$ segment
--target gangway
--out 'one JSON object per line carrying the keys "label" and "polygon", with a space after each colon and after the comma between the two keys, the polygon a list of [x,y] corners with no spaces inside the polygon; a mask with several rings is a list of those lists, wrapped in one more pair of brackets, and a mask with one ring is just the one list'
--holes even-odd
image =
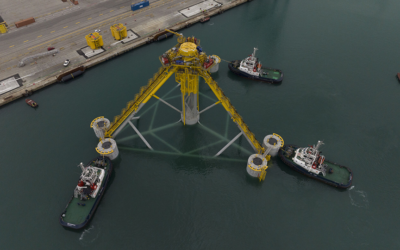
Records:
{"label": "gangway", "polygon": [[[219,64],[222,60],[216,55],[208,56],[203,52],[200,46],[200,40],[194,37],[185,38],[182,34],[166,30],[178,36],[178,44],[166,52],[159,58],[162,66],[156,74],[149,80],[147,85],[142,87],[139,92],[127,105],[104,132],[104,138],[100,138],[101,142],[105,138],[111,139],[116,137],[123,128],[129,123],[130,125],[149,148],[152,149],[150,145],[140,133],[138,129],[132,124],[131,120],[140,118],[135,116],[146,103],[153,97],[169,106],[181,114],[181,120],[184,125],[192,125],[198,123],[200,119],[200,114],[217,105],[221,104],[228,113],[233,121],[241,132],[236,136],[223,148],[214,156],[219,155],[243,134],[255,152],[255,154],[251,155],[248,162],[247,171],[251,176],[257,177],[262,181],[265,177],[266,169],[268,168],[267,163],[270,157],[269,153],[272,149],[276,155],[278,149],[283,146],[283,139],[274,133],[274,143],[269,143],[264,140],[263,146],[259,143],[254,135],[217,83],[210,75],[218,70]],[[182,110],[178,109],[159,97],[155,95],[156,93],[170,77],[175,74],[175,80],[179,83],[182,96]],[[199,78],[203,78],[219,101],[200,111],[199,108]]]}

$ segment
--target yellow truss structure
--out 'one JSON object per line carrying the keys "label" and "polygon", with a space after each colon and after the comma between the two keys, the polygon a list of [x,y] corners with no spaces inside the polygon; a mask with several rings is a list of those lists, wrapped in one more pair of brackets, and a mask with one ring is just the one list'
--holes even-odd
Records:
{"label": "yellow truss structure", "polygon": [[[105,137],[112,137],[117,134],[148,101],[153,97],[159,99],[155,94],[166,81],[175,73],[175,80],[179,83],[181,87],[183,107],[182,118],[185,125],[185,96],[192,94],[198,94],[199,90],[199,77],[202,77],[219,100],[216,104],[221,103],[230,116],[233,121],[237,125],[257,154],[263,154],[265,150],[252,133],[232,104],[229,99],[210,75],[210,71],[216,64],[218,58],[220,63],[219,57],[213,55],[209,57],[204,53],[197,49],[200,41],[194,38],[185,38],[178,33],[172,32],[178,36],[178,44],[160,57],[160,60],[163,65],[155,75],[149,80],[147,85],[142,87],[139,92],[132,101],[128,102],[126,107],[122,110],[121,114],[115,117],[109,128],[105,133]],[[214,63],[211,66],[206,64],[213,61],[209,59],[214,59]],[[199,110],[199,106],[197,102],[197,110]]]}

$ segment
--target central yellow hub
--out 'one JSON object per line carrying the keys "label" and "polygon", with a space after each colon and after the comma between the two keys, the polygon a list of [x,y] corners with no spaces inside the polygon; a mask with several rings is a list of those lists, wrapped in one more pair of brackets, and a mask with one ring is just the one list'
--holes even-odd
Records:
{"label": "central yellow hub", "polygon": [[[197,46],[195,43],[190,42],[186,42],[182,44],[181,45],[179,49],[179,55],[183,57],[198,57],[198,53]],[[186,61],[190,61],[194,59],[195,58],[185,58]]]}

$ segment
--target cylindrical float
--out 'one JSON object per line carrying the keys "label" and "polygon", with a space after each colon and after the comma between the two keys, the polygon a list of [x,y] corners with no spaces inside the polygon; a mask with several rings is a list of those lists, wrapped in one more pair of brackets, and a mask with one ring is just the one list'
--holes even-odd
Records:
{"label": "cylindrical float", "polygon": [[211,57],[214,61],[214,63],[210,70],[210,73],[216,73],[219,69],[219,64],[221,61],[221,60],[218,56],[214,55],[211,56]]}
{"label": "cylindrical float", "polygon": [[262,144],[265,149],[265,151],[269,151],[268,155],[274,157],[277,155],[280,148],[283,147],[284,143],[282,137],[277,134],[274,133],[273,135],[267,135],[264,139]]}
{"label": "cylindrical float", "polygon": [[90,127],[93,128],[95,133],[98,138],[104,138],[104,133],[109,129],[110,125],[110,121],[102,116],[94,119],[91,123]]}
{"label": "cylindrical float", "polygon": [[96,149],[96,150],[100,155],[109,157],[112,161],[113,160],[118,157],[119,153],[119,151],[116,143],[115,140],[114,140],[110,138],[106,138],[106,139],[100,141],[97,146]]}
{"label": "cylindrical float", "polygon": [[252,154],[248,159],[248,161],[246,169],[249,175],[256,178],[260,178],[262,171],[268,168],[267,163],[268,163],[267,159],[262,156],[264,155],[258,154]]}

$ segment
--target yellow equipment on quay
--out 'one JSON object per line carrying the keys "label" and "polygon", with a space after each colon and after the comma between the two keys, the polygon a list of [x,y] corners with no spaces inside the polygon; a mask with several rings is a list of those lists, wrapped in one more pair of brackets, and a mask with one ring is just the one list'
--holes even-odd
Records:
{"label": "yellow equipment on quay", "polygon": [[[210,75],[218,70],[221,59],[215,55],[208,56],[203,52],[200,46],[200,40],[194,37],[190,37],[186,38],[181,34],[169,30],[165,30],[178,36],[178,44],[159,57],[162,66],[156,74],[149,80],[147,85],[142,87],[134,99],[128,102],[126,107],[122,111],[120,115],[116,116],[109,126],[104,127],[104,138],[115,138],[122,129],[128,124],[132,127],[147,146],[152,150],[152,148],[139,131],[132,123],[131,120],[140,118],[135,116],[144,105],[153,97],[181,113],[181,120],[184,125],[193,125],[199,122],[201,113],[216,105],[221,104],[228,113],[235,124],[236,124],[241,132],[214,156],[219,155],[242,135],[246,138],[255,152],[248,160],[247,171],[251,176],[256,177],[260,180],[264,180],[267,167],[267,163],[271,155],[274,156],[278,153],[279,148],[283,146],[283,139],[276,134],[265,137],[272,137],[276,139],[264,141],[263,146],[259,143],[228,98]],[[182,96],[182,110],[179,110],[159,97],[155,95],[164,83],[175,73],[175,80],[179,83]],[[198,95],[199,93],[199,78],[202,77],[210,88],[219,101],[200,111]],[[91,127],[95,126],[92,121]]]}
{"label": "yellow equipment on quay", "polygon": [[102,37],[98,32],[94,32],[85,36],[85,38],[89,47],[93,50],[101,48],[104,45]]}
{"label": "yellow equipment on quay", "polygon": [[6,33],[8,31],[7,27],[7,23],[6,22],[2,22],[1,24],[0,22],[0,33]]}
{"label": "yellow equipment on quay", "polygon": [[125,26],[123,24],[119,23],[120,24],[115,24],[110,27],[111,32],[113,37],[117,40],[121,40],[127,37],[127,30]]}

